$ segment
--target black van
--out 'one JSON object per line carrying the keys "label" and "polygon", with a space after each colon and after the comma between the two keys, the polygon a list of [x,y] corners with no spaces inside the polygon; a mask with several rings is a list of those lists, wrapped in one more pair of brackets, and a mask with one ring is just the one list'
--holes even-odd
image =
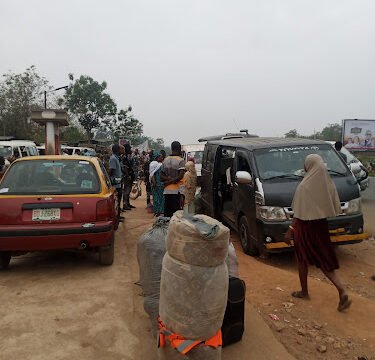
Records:
{"label": "black van", "polygon": [[304,160],[308,154],[317,153],[323,158],[339,193],[343,214],[329,220],[331,241],[337,244],[357,243],[368,237],[363,231],[363,219],[361,208],[360,190],[357,181],[343,160],[330,144],[319,140],[274,138],[238,138],[224,140],[210,141],[206,144],[203,157],[201,197],[206,214],[225,222],[239,233],[244,252],[251,255],[267,252],[278,252],[291,247],[284,242],[284,235],[293,218],[292,201],[296,189],[304,175]]}

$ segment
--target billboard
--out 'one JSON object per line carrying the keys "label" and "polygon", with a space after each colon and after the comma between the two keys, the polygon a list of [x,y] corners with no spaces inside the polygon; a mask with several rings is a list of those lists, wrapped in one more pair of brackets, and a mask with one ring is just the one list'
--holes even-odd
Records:
{"label": "billboard", "polygon": [[362,151],[369,150],[375,151],[375,120],[348,119],[344,119],[343,122],[343,143],[345,147],[350,150],[358,150]]}

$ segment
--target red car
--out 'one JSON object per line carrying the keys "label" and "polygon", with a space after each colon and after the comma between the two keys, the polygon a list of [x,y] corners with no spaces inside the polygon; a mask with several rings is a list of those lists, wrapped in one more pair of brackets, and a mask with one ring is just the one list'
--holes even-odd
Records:
{"label": "red car", "polygon": [[99,253],[99,262],[103,265],[112,265],[114,257],[114,232],[118,225],[116,214],[117,198],[107,173],[103,165],[97,158],[78,156],[38,156],[23,158],[14,162],[9,168],[0,183],[0,268],[6,268],[9,264],[12,255],[32,251],[59,249],[83,249],[94,250]]}

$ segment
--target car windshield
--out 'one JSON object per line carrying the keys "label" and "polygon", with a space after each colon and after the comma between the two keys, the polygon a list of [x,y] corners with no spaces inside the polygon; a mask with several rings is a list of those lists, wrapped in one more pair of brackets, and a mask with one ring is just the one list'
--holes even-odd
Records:
{"label": "car windshield", "polygon": [[188,161],[190,159],[194,159],[196,165],[197,164],[202,164],[203,152],[204,151],[190,151],[189,153],[188,151],[187,157]]}
{"label": "car windshield", "polygon": [[0,185],[0,195],[12,194],[23,195],[34,195],[85,194],[100,193],[100,184],[97,172],[91,161],[84,161],[59,159],[57,160],[32,160],[16,162],[10,168]]}
{"label": "car windshield", "polygon": [[261,179],[266,180],[285,178],[286,179],[294,178],[296,179],[301,178],[305,175],[304,166],[305,157],[313,153],[318,154],[322,157],[331,176],[346,176],[349,171],[337,153],[329,144],[326,145],[302,146],[275,148],[256,150],[255,155],[256,162],[259,173]]}
{"label": "car windshield", "polygon": [[5,157],[3,158],[7,158],[12,155],[12,148],[13,147],[9,146],[0,145],[0,156]]}

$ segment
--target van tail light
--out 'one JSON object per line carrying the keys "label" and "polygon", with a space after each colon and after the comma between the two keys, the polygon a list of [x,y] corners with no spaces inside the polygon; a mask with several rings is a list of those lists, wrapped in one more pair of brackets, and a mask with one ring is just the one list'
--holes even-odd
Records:
{"label": "van tail light", "polygon": [[104,199],[106,200],[101,200],[97,202],[96,207],[96,215],[97,221],[108,221],[113,219],[113,205],[111,200],[109,199]]}

